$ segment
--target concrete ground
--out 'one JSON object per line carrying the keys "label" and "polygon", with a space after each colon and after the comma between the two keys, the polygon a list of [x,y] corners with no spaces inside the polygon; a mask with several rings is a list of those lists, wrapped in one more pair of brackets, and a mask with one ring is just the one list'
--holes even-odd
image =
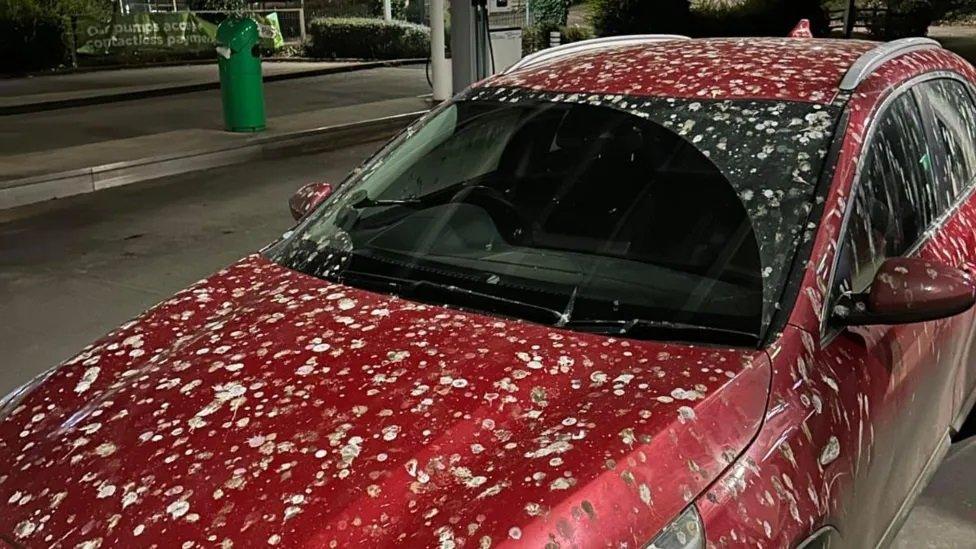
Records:
{"label": "concrete ground", "polygon": [[[971,63],[976,63],[976,26],[970,25],[943,25],[941,26],[934,26],[929,29],[929,36],[941,42],[944,47],[951,50],[956,53],[965,58]],[[976,540],[974,540],[974,546],[976,546]]]}
{"label": "concrete ground", "polygon": [[[223,125],[219,89],[131,101],[4,116],[0,118],[0,149],[5,156],[63,148],[92,143],[190,129],[221,130]],[[305,112],[406,97],[414,97],[429,93],[423,65],[381,68],[267,83],[265,87],[266,114],[270,118]]]}
{"label": "concrete ground", "polygon": [[[0,80],[0,98],[49,96],[79,92],[94,94],[158,86],[204,82],[218,82],[218,76],[216,59],[213,63],[85,71],[70,73],[11,78]],[[297,73],[335,67],[356,65],[354,62],[275,62],[263,62],[263,71],[265,76]]]}
{"label": "concrete ground", "polygon": [[976,548],[976,436],[954,444],[935,477],[917,501],[912,513],[893,544],[892,549],[955,549]]}
{"label": "concrete ground", "polygon": [[[216,61],[203,63],[135,68],[106,69],[24,77],[0,78],[0,115],[39,111],[83,105],[96,104],[219,88],[219,78]],[[363,61],[283,61],[266,60],[263,64],[264,82],[279,81],[380,67],[416,64],[419,60]]]}
{"label": "concrete ground", "polygon": [[373,144],[317,155],[259,162],[164,179],[0,212],[0,350],[0,395],[69,356],[119,324],[176,291],[272,241],[292,224],[285,201],[299,186],[312,181],[339,181],[377,146]]}

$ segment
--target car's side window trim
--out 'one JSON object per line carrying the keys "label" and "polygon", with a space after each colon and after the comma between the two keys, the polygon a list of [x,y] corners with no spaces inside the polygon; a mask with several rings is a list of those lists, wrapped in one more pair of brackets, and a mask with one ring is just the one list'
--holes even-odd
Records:
{"label": "car's side window trim", "polygon": [[[960,74],[950,71],[936,71],[917,76],[902,83],[889,94],[872,114],[866,132],[868,137],[865,141],[859,154],[850,192],[848,193],[843,218],[837,239],[825,296],[821,305],[821,319],[820,324],[821,346],[827,346],[842,330],[829,328],[829,312],[835,300],[834,287],[836,273],[840,258],[841,248],[848,233],[850,218],[854,209],[854,199],[863,181],[863,170],[869,153],[877,135],[878,125],[893,103],[907,93],[912,94],[917,105],[917,99],[914,95],[914,87],[925,82],[944,79],[957,81],[964,85],[971,99],[976,103],[976,88]],[[976,179],[969,181],[967,186],[946,209],[933,219],[921,232],[916,241],[905,250],[902,255],[908,257],[916,254],[948,219],[971,197],[976,188]],[[941,144],[935,142],[934,146],[941,152]],[[840,139],[846,138],[846,133]]]}

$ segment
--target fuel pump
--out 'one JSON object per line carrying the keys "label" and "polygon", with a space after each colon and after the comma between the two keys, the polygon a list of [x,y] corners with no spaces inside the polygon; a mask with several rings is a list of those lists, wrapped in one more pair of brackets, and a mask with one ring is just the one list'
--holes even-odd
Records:
{"label": "fuel pump", "polygon": [[461,91],[471,84],[489,76],[489,64],[487,26],[487,0],[451,0],[451,26],[452,78],[454,90]]}
{"label": "fuel pump", "polygon": [[451,0],[451,48],[452,82],[454,91],[460,91],[472,84],[512,65],[521,58],[522,27],[527,18],[527,0]]}

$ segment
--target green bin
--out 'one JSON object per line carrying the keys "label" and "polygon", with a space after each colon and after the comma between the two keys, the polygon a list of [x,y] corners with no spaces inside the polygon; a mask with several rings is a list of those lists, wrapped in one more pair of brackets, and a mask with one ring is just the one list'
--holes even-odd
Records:
{"label": "green bin", "polygon": [[258,24],[250,17],[232,16],[220,23],[217,29],[217,50],[222,103],[225,127],[228,131],[239,132],[255,132],[264,130],[266,126],[260,52],[260,34]]}

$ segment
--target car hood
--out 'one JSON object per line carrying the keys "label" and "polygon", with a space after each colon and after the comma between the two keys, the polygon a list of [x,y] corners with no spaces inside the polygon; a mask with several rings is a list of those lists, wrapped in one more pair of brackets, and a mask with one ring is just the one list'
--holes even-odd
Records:
{"label": "car hood", "polygon": [[762,351],[721,349],[615,339],[426,305],[333,284],[291,271],[254,255],[177,294],[69,360],[24,399],[0,425],[0,536],[25,545],[167,546],[280,544],[284,546],[495,545],[514,543],[592,546],[645,543],[684,508],[745,448],[761,424],[768,392],[769,364]]}

